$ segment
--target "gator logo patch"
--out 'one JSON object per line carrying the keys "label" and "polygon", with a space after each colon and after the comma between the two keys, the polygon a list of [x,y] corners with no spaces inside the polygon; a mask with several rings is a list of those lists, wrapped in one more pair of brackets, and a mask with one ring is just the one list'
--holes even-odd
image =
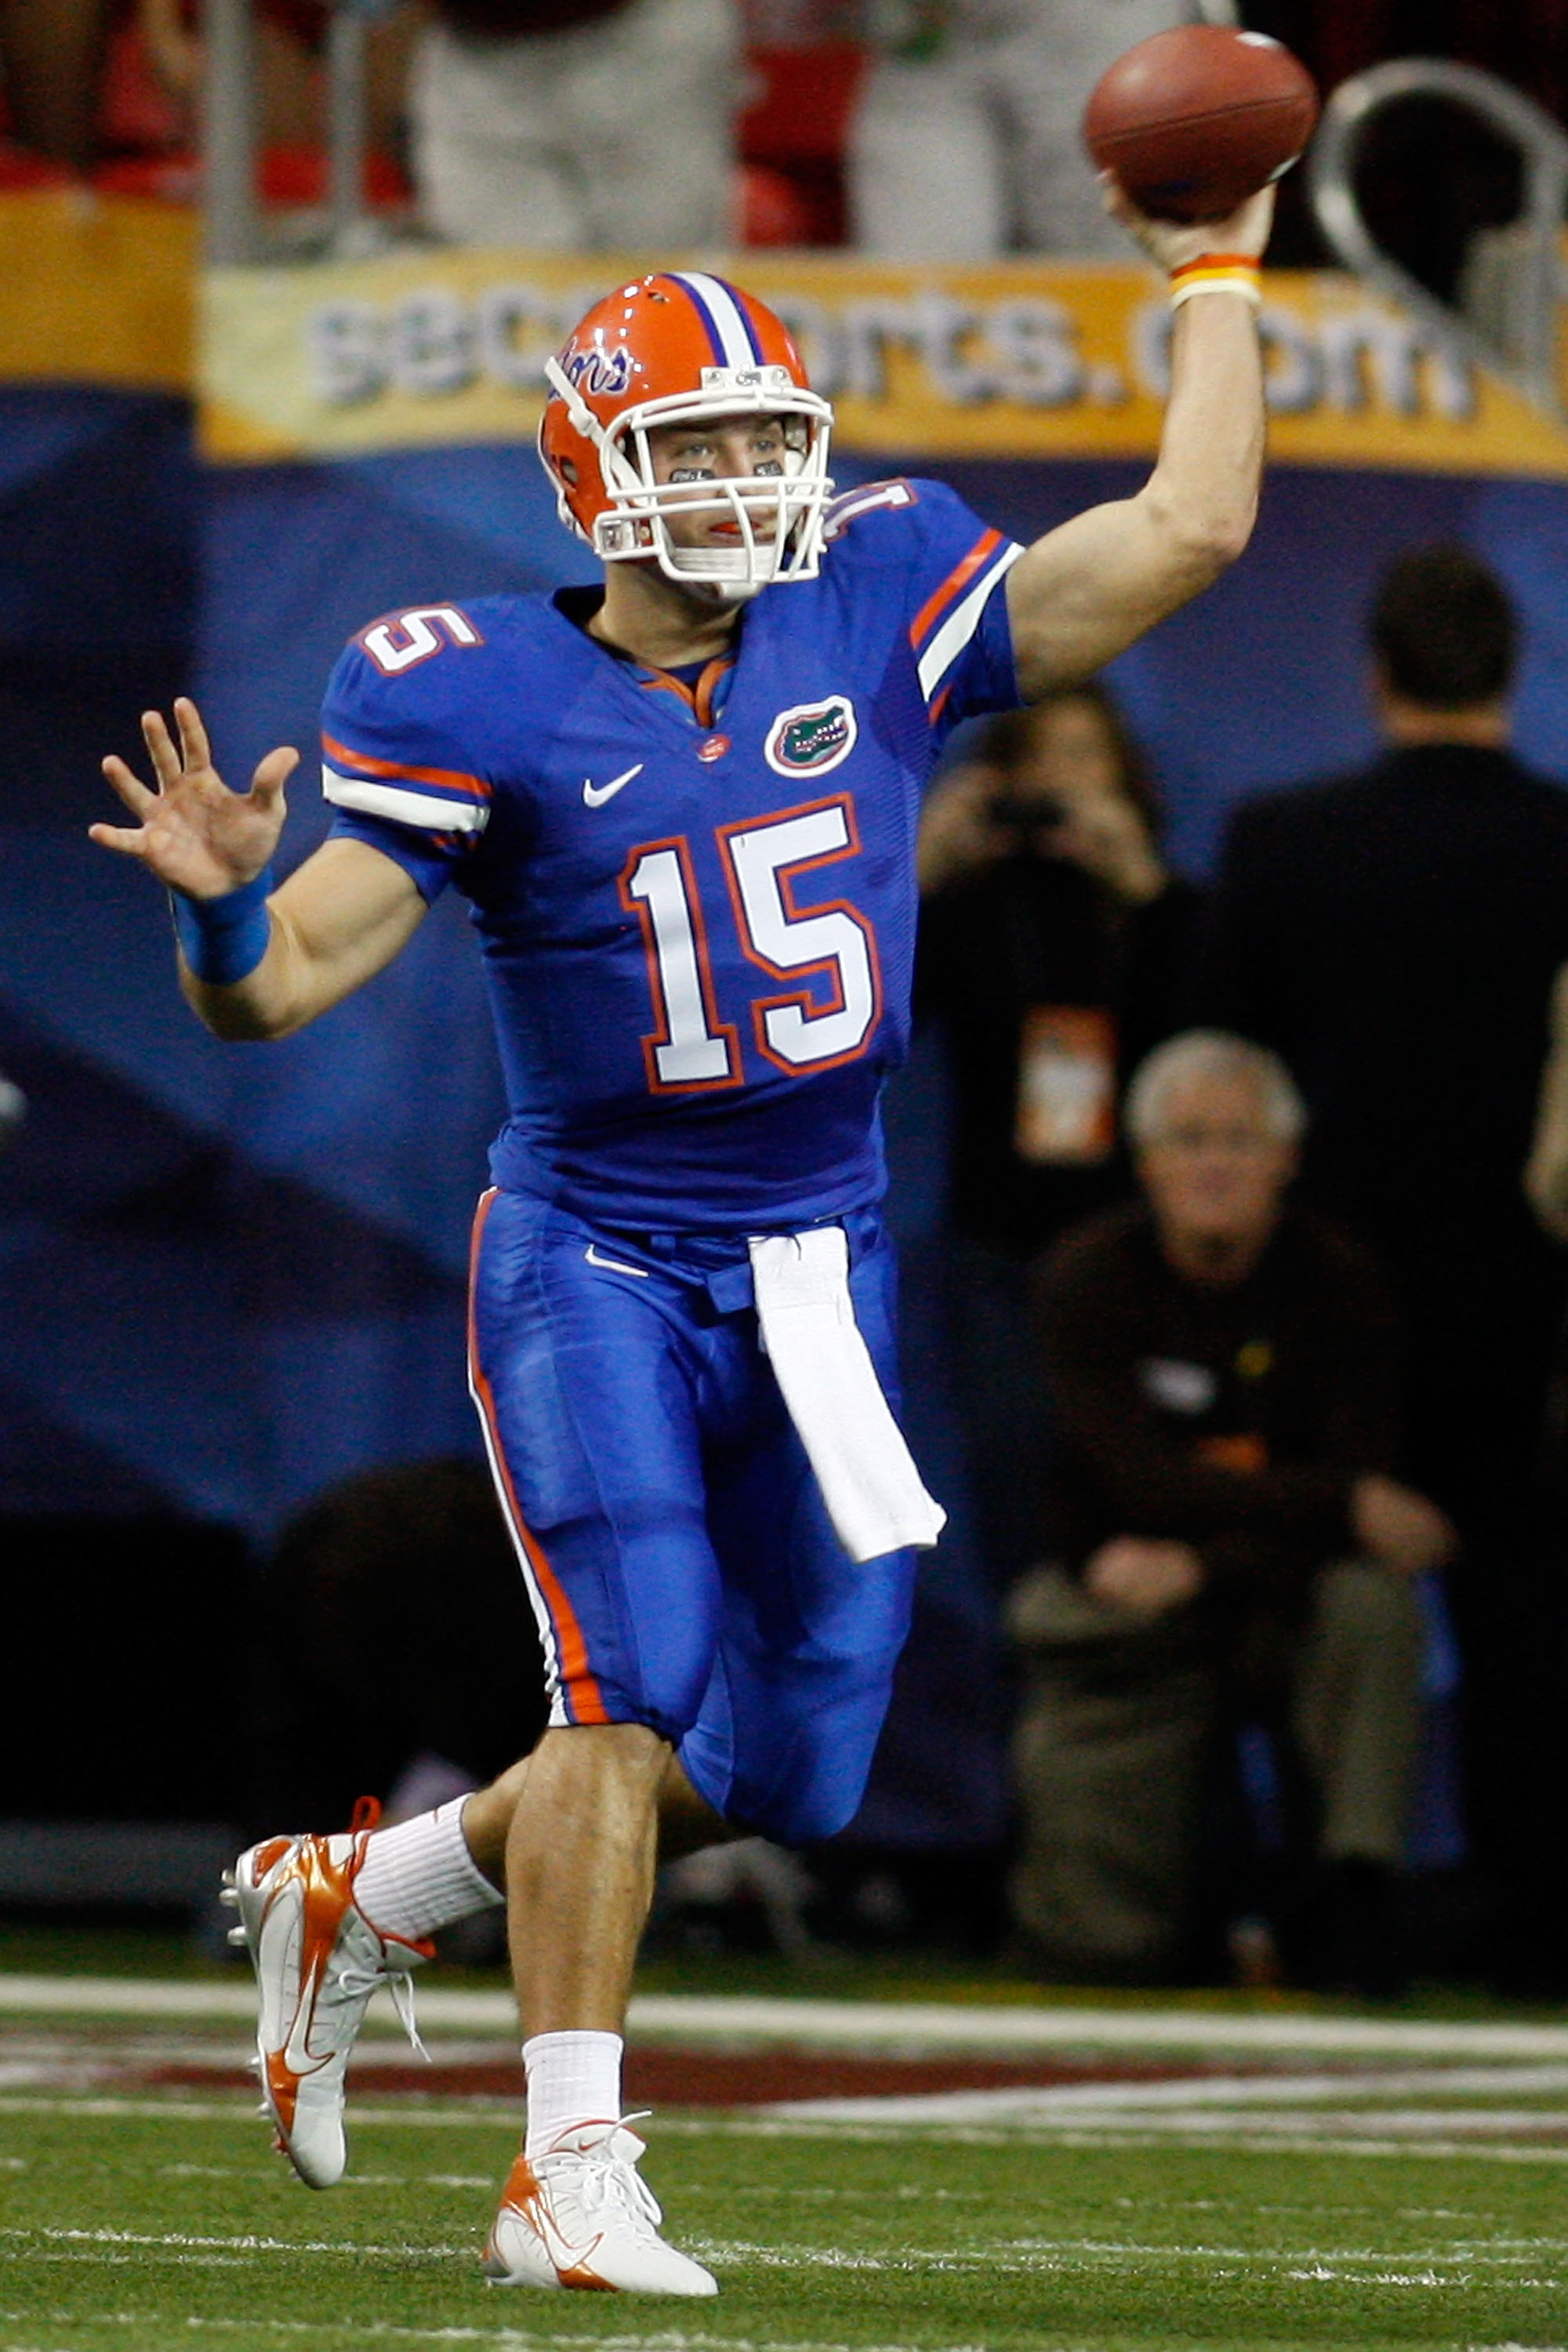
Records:
{"label": "gator logo patch", "polygon": [[834,696],[819,702],[792,708],[777,715],[769,731],[764,747],[767,762],[778,773],[790,777],[823,773],[841,764],[857,741],[858,727],[852,701],[846,696]]}

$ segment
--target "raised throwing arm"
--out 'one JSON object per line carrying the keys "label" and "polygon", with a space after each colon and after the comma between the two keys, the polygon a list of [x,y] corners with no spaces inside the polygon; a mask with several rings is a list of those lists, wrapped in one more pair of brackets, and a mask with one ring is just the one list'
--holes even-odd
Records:
{"label": "raised throwing arm", "polygon": [[1243,264],[1262,255],[1272,222],[1273,191],[1264,190],[1227,221],[1190,228],[1146,219],[1112,187],[1107,201],[1153,259],[1174,276],[1207,256],[1226,257],[1220,290],[1193,291],[1189,277],[1173,317],[1171,389],[1158,458],[1150,479],[1134,497],[1089,509],[1036,541],[1014,565],[1006,583],[1019,685],[1026,701],[1091,676],[1158,622],[1211,584],[1247,545],[1255,518],[1264,447],[1262,372],[1250,274]]}
{"label": "raised throwing arm", "polygon": [[117,756],[103,761],[104,772],[136,823],[130,825],[93,824],[89,835],[103,847],[138,859],[168,886],[174,896],[182,989],[214,1034],[231,1039],[273,1038],[291,1034],[363,984],[393,960],[415,931],[426,908],[410,876],[395,861],[358,840],[329,840],[273,891],[268,866],[286,817],[284,790],[299,754],[283,747],[269,752],[257,767],[247,793],[230,791],[214,766],[206,734],[195,703],[184,698],[174,703],[178,744],[159,712],[143,715],[143,733],[156,781],[151,789]]}

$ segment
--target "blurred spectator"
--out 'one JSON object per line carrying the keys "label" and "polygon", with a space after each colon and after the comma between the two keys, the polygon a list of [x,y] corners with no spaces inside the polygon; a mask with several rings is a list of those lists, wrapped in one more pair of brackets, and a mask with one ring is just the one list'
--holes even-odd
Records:
{"label": "blurred spectator", "polygon": [[724,244],[731,234],[736,117],[742,92],[739,23],[730,0],[436,0],[415,51],[409,93],[415,175],[423,218],[439,235],[459,242],[555,248],[683,247]]}
{"label": "blurred spectator", "polygon": [[1120,1081],[1178,1022],[1201,911],[1200,894],[1168,872],[1160,856],[1158,803],[1139,751],[1110,696],[1098,687],[1072,689],[986,725],[967,761],[937,782],[925,807],[919,848],[922,903],[917,1002],[944,1020],[954,1099],[951,1204],[954,1389],[964,1426],[983,1540],[998,1583],[1038,1556],[1038,1496],[1019,1465],[1037,1463],[1045,1442],[1043,1382],[1019,1269],[1070,1223],[1126,1192],[1131,1175],[1117,1142]]}
{"label": "blurred spectator", "polygon": [[842,246],[845,241],[844,155],[866,59],[856,34],[860,14],[857,0],[740,0],[746,50],[746,104],[737,127],[742,163],[742,239],[748,245]]}
{"label": "blurred spectator", "polygon": [[113,0],[5,0],[0,8],[0,71],[10,132],[21,146],[79,172],[86,169],[94,153],[100,87]]}
{"label": "blurred spectator", "polygon": [[1388,57],[1414,55],[1458,58],[1510,79],[1561,116],[1568,100],[1568,0],[1514,0],[1505,8],[1493,0],[1448,0],[1436,8],[1429,0],[1249,0],[1241,12],[1247,23],[1288,42],[1327,89]]}
{"label": "blurred spectator", "polygon": [[[323,54],[331,9],[327,0],[256,0],[255,29],[258,121],[264,145],[296,150],[324,142],[327,133]],[[174,109],[176,122],[188,142],[194,142],[197,130],[205,61],[198,11],[186,0],[133,0],[141,39],[159,84]],[[410,45],[421,19],[416,9],[394,5],[363,12],[368,19],[365,58],[367,107],[372,142],[387,151],[398,142]]]}
{"label": "blurred spectator", "polygon": [[[268,1818],[347,1820],[356,1796],[366,1790],[384,1797],[392,1818],[405,1818],[484,1782],[531,1748],[544,1727],[543,1671],[525,1587],[487,1473],[478,1465],[453,1459],[378,1470],[349,1479],[322,1496],[283,1530],[270,1576],[273,1629],[259,1702],[269,1716],[268,1748],[282,1760],[284,1781],[264,1798]],[[477,1624],[488,1628],[483,1643],[472,1638]]]}
{"label": "blurred spectator", "polygon": [[1387,751],[1372,772],[1251,803],[1234,818],[1224,855],[1203,1013],[1279,1052],[1301,1085],[1311,1116],[1303,1193],[1370,1240],[1392,1276],[1411,1346],[1411,1474],[1456,1521],[1463,1549],[1447,1583],[1464,1672],[1462,1764],[1467,1828],[1480,1870],[1501,1897],[1496,1969],[1514,1979],[1568,1968],[1568,1946],[1543,1958],[1561,1928],[1561,1808],[1547,1742],[1563,1708],[1563,1659],[1553,1650],[1552,1579],[1535,1517],[1548,1374],[1564,1302],[1564,1261],[1532,1219],[1520,1180],[1530,1151],[1554,978],[1568,954],[1568,797],[1523,771],[1509,751],[1517,621],[1501,584],[1456,544],[1406,553],[1384,579],[1371,619],[1373,695]]}
{"label": "blurred spectator", "polygon": [[1396,1339],[1393,1312],[1376,1269],[1357,1243],[1285,1203],[1304,1113],[1277,1057],[1223,1033],[1193,1032],[1167,1043],[1142,1066],[1128,1095],[1127,1118],[1147,1200],[1100,1215],[1063,1239],[1038,1282],[1044,1341],[1058,1419],[1045,1566],[1014,1591],[1008,1621],[1031,1665],[1015,1748],[1023,1843],[1014,1886],[1016,1916],[1047,1967],[1109,1977],[1155,1974],[1179,1958],[1210,1740],[1255,1721],[1269,1727],[1285,1790],[1304,1787],[1294,1829],[1320,1864],[1310,1977],[1368,1994],[1394,1989],[1389,1898],[1402,1854],[1418,1735],[1422,1623],[1412,1578],[1444,1558],[1451,1535],[1439,1512],[1389,1475],[1397,1451]]}
{"label": "blurred spectator", "polygon": [[1118,56],[1142,40],[1203,13],[1191,0],[868,0],[867,37],[874,57],[852,127],[847,162],[852,242],[868,253],[918,261],[976,262],[1013,249],[1128,258],[1125,235],[1107,217],[1079,128],[1083,107],[1098,79]]}
{"label": "blurred spectator", "polygon": [[[78,173],[137,157],[191,152],[197,141],[204,53],[196,0],[0,0],[0,77],[7,129],[19,148]],[[322,56],[330,11],[328,0],[255,0],[255,47],[258,125],[264,148],[296,155],[320,151],[326,133]],[[409,40],[418,20],[414,8],[395,6],[371,24],[365,60],[372,134],[384,154],[396,142]]]}
{"label": "blurred spectator", "polygon": [[[1568,1674],[1568,1313],[1560,1329],[1549,1385],[1543,1454],[1542,1640],[1548,1685],[1543,1693],[1542,1813],[1568,1789],[1568,1707],[1563,1704]],[[1559,1244],[1568,1243],[1568,964],[1557,972],[1552,992],[1551,1049],[1542,1076],[1533,1142],[1525,1174],[1526,1193],[1545,1232]],[[1563,1946],[1568,1946],[1568,1903],[1560,1886],[1556,1893],[1556,1923]]]}
{"label": "blurred spectator", "polygon": [[1559,1242],[1568,1242],[1568,965],[1563,966],[1553,981],[1551,999],[1549,1055],[1542,1074],[1531,1153],[1525,1172],[1525,1192],[1544,1230]]}

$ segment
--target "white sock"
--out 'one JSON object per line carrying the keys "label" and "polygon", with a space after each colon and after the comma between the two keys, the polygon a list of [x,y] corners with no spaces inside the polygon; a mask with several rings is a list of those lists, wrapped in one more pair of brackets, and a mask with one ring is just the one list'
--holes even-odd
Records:
{"label": "white sock", "polygon": [[573,2030],[538,2034],[522,2044],[527,2085],[527,2126],[524,2153],[531,2159],[545,2153],[566,2129],[590,2122],[618,2121],[621,2112],[621,2064],[624,2041],[620,2035],[602,2031]]}
{"label": "white sock", "polygon": [[458,1797],[435,1810],[371,1835],[354,1889],[360,1909],[383,1934],[416,1941],[479,1912],[504,1904],[504,1895],[483,1875],[470,1854],[460,1825],[466,1797]]}

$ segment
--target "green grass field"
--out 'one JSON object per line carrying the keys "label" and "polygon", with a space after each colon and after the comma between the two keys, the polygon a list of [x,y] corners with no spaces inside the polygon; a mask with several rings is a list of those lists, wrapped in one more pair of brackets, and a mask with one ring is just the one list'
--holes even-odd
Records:
{"label": "green grass field", "polygon": [[[221,2085],[104,2094],[88,2082],[115,2037],[144,2056],[156,2038],[151,2028],[49,2021],[47,2049],[58,2083],[40,2088],[40,2028],[14,2020],[0,2040],[0,2352],[340,2351],[353,2345],[622,2347],[622,2352],[1297,2352],[1331,2347],[1564,2352],[1568,2333],[1568,2066],[1525,2053],[1319,2061],[1208,2052],[1146,2084],[1125,2080],[1047,2095],[808,2112],[664,2109],[651,2126],[647,2173],[665,2203],[670,2234],[718,2271],[723,2293],[715,2304],[489,2289],[476,2259],[517,2135],[516,2115],[499,2098],[385,2096],[368,2074],[351,2107],[353,2170],[339,2190],[316,2196],[292,2182],[242,2096]],[[236,2029],[211,2021],[197,2031],[231,2051]]]}

